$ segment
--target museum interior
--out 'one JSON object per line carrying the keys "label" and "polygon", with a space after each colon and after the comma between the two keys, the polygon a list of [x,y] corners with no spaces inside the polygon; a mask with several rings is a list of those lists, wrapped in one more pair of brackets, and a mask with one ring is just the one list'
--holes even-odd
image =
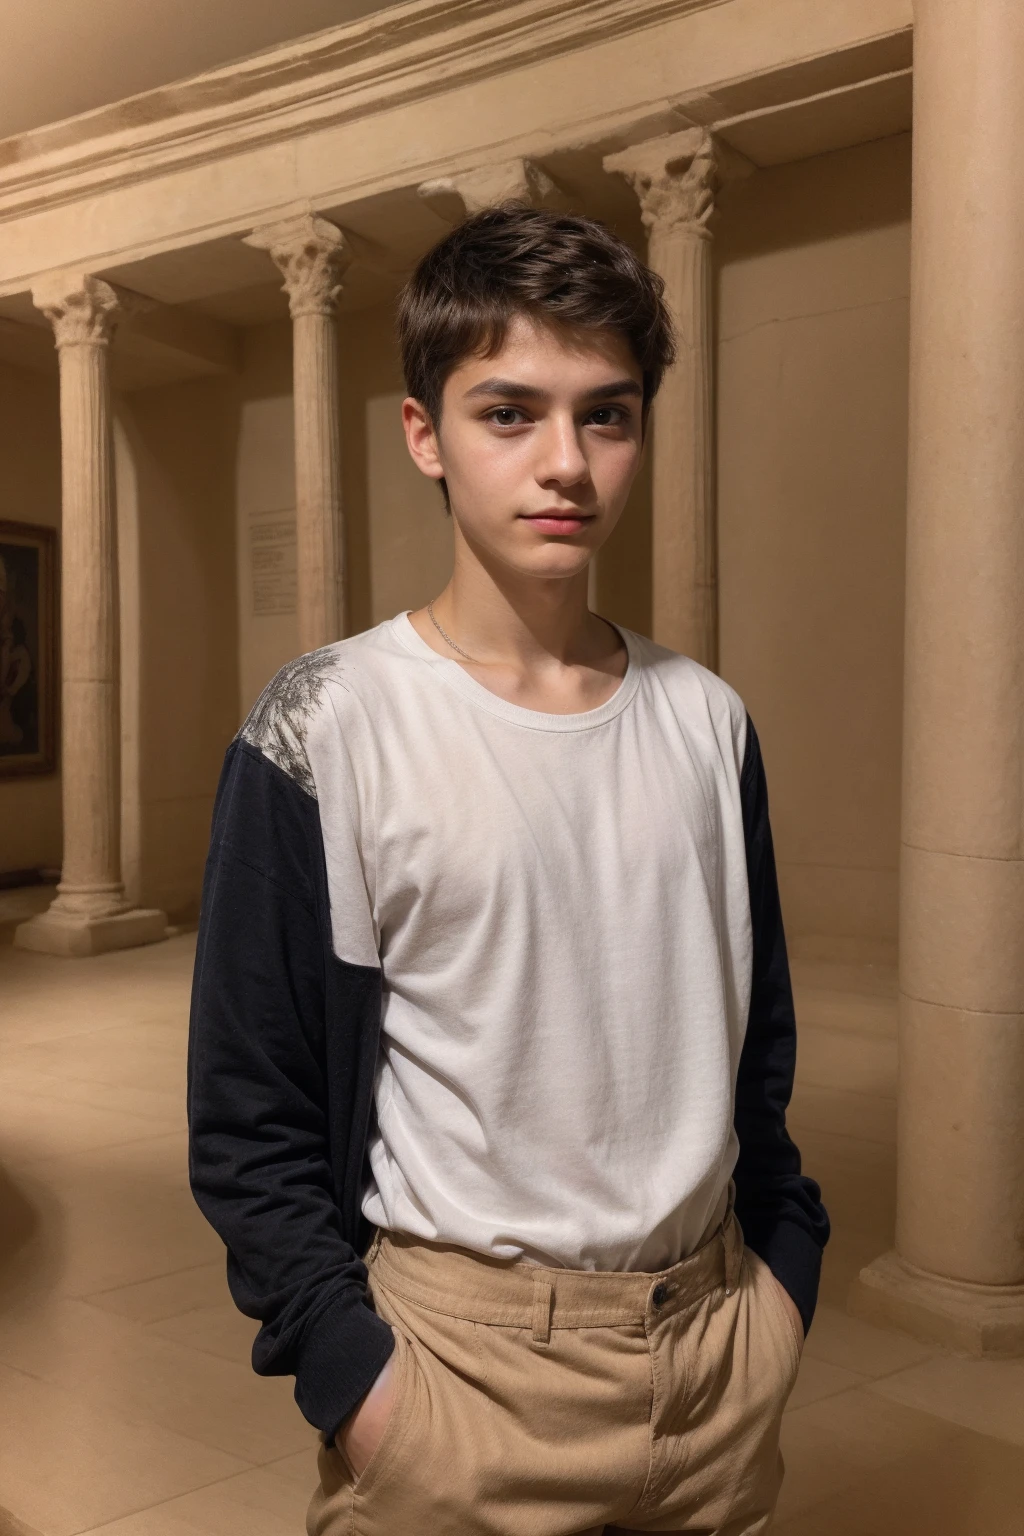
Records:
{"label": "museum interior", "polygon": [[436,487],[413,467],[402,438],[393,299],[416,259],[466,213],[510,195],[603,218],[663,275],[682,343],[629,506],[592,572],[592,607],[718,671],[743,696],[762,740],[798,1024],[797,1074],[787,1123],[832,1218],[817,1311],[784,1420],[779,1536],[1019,1536],[1024,1500],[1024,411],[1024,10],[1013,0],[308,0],[188,4],[5,3],[0,122],[0,977],[0,1536],[297,1536],[316,1478],[316,1434],[293,1403],[291,1379],[257,1377],[248,1358],[256,1326],[229,1299],[222,1246],[189,1192],[184,1086],[191,966],[213,799],[224,751],[262,688],[284,661],[436,597],[448,578],[451,534]]}

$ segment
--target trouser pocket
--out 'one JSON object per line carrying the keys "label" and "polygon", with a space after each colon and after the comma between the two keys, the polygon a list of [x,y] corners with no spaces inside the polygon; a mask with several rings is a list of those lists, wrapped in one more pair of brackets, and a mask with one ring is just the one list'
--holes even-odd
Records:
{"label": "trouser pocket", "polygon": [[337,1448],[337,1452],[352,1483],[353,1492],[361,1496],[387,1468],[393,1449],[402,1435],[407,1414],[409,1391],[407,1381],[411,1357],[410,1345],[401,1328],[394,1328],[395,1346],[392,1356],[392,1397],[390,1409],[379,1439],[357,1477],[343,1449]]}
{"label": "trouser pocket", "polygon": [[791,1389],[799,1367],[802,1345],[794,1320],[782,1293],[783,1288],[766,1262],[753,1249],[745,1248],[745,1260],[752,1273],[754,1302],[759,1309],[768,1312],[770,1321],[773,1317],[776,1333],[784,1342],[786,1353],[790,1361],[792,1378],[788,1384]]}

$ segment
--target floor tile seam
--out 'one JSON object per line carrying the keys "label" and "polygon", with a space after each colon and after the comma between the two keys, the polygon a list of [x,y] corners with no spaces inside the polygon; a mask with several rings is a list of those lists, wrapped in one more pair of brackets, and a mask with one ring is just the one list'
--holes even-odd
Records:
{"label": "floor tile seam", "polygon": [[[70,1298],[79,1301],[91,1311],[98,1319],[102,1318],[109,1319],[112,1324],[125,1324],[146,1334],[151,1332],[154,1326],[199,1312],[221,1304],[215,1303],[203,1303],[199,1305],[185,1307],[182,1311],[173,1313],[161,1318],[147,1319],[134,1318],[126,1314],[98,1306],[88,1297]],[[173,1339],[166,1342],[178,1342]]]}
{"label": "floor tile seam", "polygon": [[934,1411],[921,1407],[918,1403],[908,1402],[903,1398],[890,1395],[883,1391],[877,1391],[873,1385],[868,1389],[874,1391],[876,1395],[897,1406],[909,1409],[925,1415],[949,1427],[950,1431],[971,1434],[1012,1446],[1018,1450],[1024,1450],[1024,1439],[1020,1436],[1014,1438],[996,1428],[981,1428],[976,1424],[967,1423],[960,1419],[951,1418],[947,1414]]}
{"label": "floor tile seam", "polygon": [[[166,1271],[156,1278],[164,1279],[186,1274],[192,1271],[212,1267],[213,1261],[207,1261],[203,1263],[186,1265],[180,1268]],[[126,1288],[128,1286],[118,1285],[91,1292],[84,1299],[89,1300],[95,1296],[113,1294]],[[127,1282],[129,1286],[151,1283],[147,1281],[141,1282]],[[223,1265],[218,1265],[219,1269],[223,1270]]]}
{"label": "floor tile seam", "polygon": [[[867,1373],[847,1365],[840,1365],[833,1361],[825,1360],[819,1356],[810,1353],[808,1347],[804,1347],[802,1357],[814,1361],[818,1364],[844,1372],[858,1379],[853,1382],[848,1383],[843,1387],[835,1390],[840,1391],[851,1390],[856,1387],[866,1384],[875,1379]],[[834,1395],[831,1391],[823,1396],[829,1396]]]}
{"label": "floor tile seam", "polygon": [[[806,1352],[808,1358],[816,1360],[820,1364],[830,1365],[837,1369],[848,1370],[855,1374],[863,1377],[866,1384],[886,1379],[891,1376],[914,1367],[903,1365],[887,1368],[878,1373],[869,1373],[858,1371],[854,1368],[829,1359],[819,1354],[810,1352],[810,1335],[809,1342]],[[901,1340],[907,1337],[894,1330],[880,1330],[896,1339]],[[920,1361],[914,1362],[914,1365],[923,1364],[937,1356],[929,1355]]]}
{"label": "floor tile seam", "polygon": [[[18,1099],[38,1099],[49,1104],[54,1104],[53,1096],[45,1091],[44,1086],[34,1088],[18,1088],[17,1093]],[[138,1111],[120,1109],[116,1111],[112,1108],[99,1110],[102,1113],[118,1114],[127,1118],[148,1123],[150,1118]],[[88,1082],[94,1080],[69,1078],[64,1074],[60,1075],[41,1073],[37,1075],[53,1082]],[[132,1091],[155,1092],[160,1093],[166,1090],[134,1090]],[[121,1087],[124,1085],[103,1085],[114,1087]],[[82,1107],[97,1107],[86,1104]],[[0,1096],[2,1096],[2,1086],[0,1086]]]}
{"label": "floor tile seam", "polygon": [[[864,1476],[863,1471],[846,1483],[835,1488],[823,1497],[806,1506],[780,1522],[773,1522],[771,1528],[772,1536],[787,1536],[788,1532],[806,1528],[808,1522],[817,1522],[833,1512],[837,1501],[854,1489],[863,1485]],[[912,1464],[926,1459],[933,1453],[919,1448],[908,1452],[895,1461],[885,1463],[887,1470],[898,1470],[902,1463]],[[830,1521],[819,1526],[822,1533],[832,1530]],[[891,1536],[887,1529],[884,1536]]]}
{"label": "floor tile seam", "polygon": [[[177,1351],[188,1351],[194,1355],[216,1360],[222,1365],[231,1369],[237,1374],[239,1380],[225,1384],[231,1386],[240,1385],[249,1390],[253,1374],[248,1360],[242,1361],[224,1356],[218,1356],[183,1342],[156,1335],[150,1336],[155,1344],[164,1345]],[[56,1377],[41,1375],[23,1366],[13,1363],[6,1351],[4,1343],[0,1339],[0,1363],[40,1383],[62,1391],[67,1390],[86,1400],[102,1404],[110,1400],[104,1396],[92,1394],[86,1386],[72,1386],[66,1377]],[[172,1426],[159,1424],[150,1418],[148,1412],[133,1415],[134,1419],[148,1420],[161,1428]],[[136,1329],[140,1326],[122,1318],[113,1320]],[[172,1359],[165,1362],[172,1367],[184,1363]],[[152,1379],[147,1372],[147,1380]],[[89,1380],[96,1379],[94,1374]]]}
{"label": "floor tile seam", "polygon": [[[784,1414],[789,1414],[797,1411],[801,1408],[815,1405],[857,1390],[866,1384],[870,1378],[863,1378],[854,1382],[845,1384],[822,1392],[818,1392],[806,1402],[800,1403],[788,1402],[784,1410]],[[836,1369],[848,1369],[843,1366]]]}
{"label": "floor tile seam", "polygon": [[[33,1065],[27,1069],[49,1080],[99,1085],[106,1087],[134,1092],[158,1093],[171,1092],[165,1089],[137,1086],[119,1079],[112,1080],[89,1073],[46,1070],[44,1066]],[[19,1063],[10,1061],[10,1066],[17,1070]]]}
{"label": "floor tile seam", "polygon": [[[138,1087],[120,1082],[110,1082],[92,1077],[72,1076],[65,1073],[42,1072],[32,1068],[35,1075],[46,1079],[47,1083],[73,1085],[91,1088],[101,1088],[113,1091],[150,1094],[166,1097],[171,1097],[171,1090],[167,1089]],[[48,1098],[46,1092],[29,1089],[19,1090],[20,1095],[34,1094],[35,1097]],[[136,1118],[145,1118],[145,1115],[137,1111],[127,1110]],[[90,1107],[103,1109],[107,1106],[95,1105]],[[82,1103],[88,1106],[88,1100],[81,1100]],[[185,1096],[182,1092],[182,1102]]]}
{"label": "floor tile seam", "polygon": [[[142,1320],[96,1306],[87,1295],[64,1294],[52,1289],[34,1305],[31,1311],[20,1313],[16,1310],[7,1314],[4,1320],[8,1325],[17,1326],[21,1323],[45,1323],[54,1321],[49,1315],[60,1305],[86,1308],[95,1318],[98,1324],[101,1320],[106,1320],[110,1327],[126,1326],[136,1330],[144,1330],[148,1324]],[[186,1308],[186,1312],[199,1309]]]}
{"label": "floor tile seam", "polygon": [[198,1493],[204,1492],[224,1483],[246,1475],[252,1471],[261,1469],[258,1464],[252,1464],[206,1483],[201,1483],[153,1503],[126,1510],[100,1525],[91,1525],[78,1530],[67,1532],[65,1536],[98,1536],[116,1526],[122,1521],[155,1511]]}
{"label": "floor tile seam", "polygon": [[[67,1299],[84,1300],[90,1295],[95,1293],[94,1288],[87,1292],[82,1292],[76,1289],[65,1289],[61,1284],[52,1286],[52,1293]],[[152,1276],[147,1275],[139,1279],[121,1282],[125,1287],[149,1283],[150,1281],[164,1278],[164,1271]],[[110,1288],[115,1290],[121,1287],[115,1286]],[[178,1270],[167,1273],[180,1273]]]}
{"label": "floor tile seam", "polygon": [[[183,1133],[187,1128],[187,1123],[179,1124],[170,1113],[151,1116],[126,1111],[134,1121],[147,1125],[157,1124],[167,1128],[157,1129],[147,1135],[131,1135],[123,1142],[113,1142],[108,1145],[127,1145]],[[46,1095],[33,1096],[62,1106],[73,1105],[80,1109],[91,1110],[102,1115],[120,1115],[113,1106],[99,1105],[86,1100],[62,1096],[58,1099],[47,1099]],[[107,1149],[105,1142],[102,1146],[82,1148],[85,1153]],[[135,1125],[127,1125],[129,1132],[135,1132]],[[53,1156],[67,1156],[67,1152],[57,1152]],[[42,1123],[44,1130],[47,1122],[45,1118]],[[107,1134],[101,1127],[101,1134]],[[54,1116],[57,1121],[61,1116]],[[77,1151],[72,1155],[79,1155]]]}
{"label": "floor tile seam", "polygon": [[48,1152],[26,1156],[19,1156],[18,1151],[5,1144],[3,1137],[0,1137],[0,1147],[9,1166],[30,1169],[42,1164],[65,1162],[96,1153],[112,1150],[116,1148],[136,1146],[146,1141],[159,1139],[159,1133],[151,1137],[141,1137],[109,1142],[105,1141],[80,1148],[58,1153]]}
{"label": "floor tile seam", "polygon": [[224,1302],[208,1302],[193,1306],[187,1306],[180,1310],[152,1318],[137,1318],[125,1313],[100,1306],[87,1298],[72,1298],[82,1300],[97,1317],[104,1317],[130,1323],[148,1333],[154,1332],[159,1326],[198,1313],[214,1311],[232,1305],[230,1296],[226,1295]]}
{"label": "floor tile seam", "polygon": [[0,1343],[0,1367],[37,1384],[52,1388],[56,1386],[56,1390],[66,1392],[70,1395],[74,1395],[70,1388],[58,1386],[50,1380],[11,1362],[10,1360],[4,1357],[2,1346]]}
{"label": "floor tile seam", "polygon": [[[15,1049],[28,1050],[60,1045],[68,1042],[104,1035],[116,1030],[137,1029],[141,1030],[156,1024],[164,1024],[168,1030],[180,1027],[173,1021],[164,1017],[165,1009],[156,1008],[141,1015],[133,1010],[131,1017],[114,1023],[108,1022],[90,1027],[69,1030],[62,1034],[50,1034],[28,1040],[13,1040]],[[182,1036],[187,1032],[187,1017],[181,1027]],[[32,1000],[37,1012],[40,1000],[35,995]]]}
{"label": "floor tile seam", "polygon": [[244,1360],[235,1356],[231,1356],[181,1340],[152,1332],[147,1325],[143,1325],[147,1338],[153,1338],[181,1349],[186,1349],[203,1358],[242,1368],[251,1373],[251,1364],[247,1355]]}
{"label": "floor tile seam", "polygon": [[40,1163],[61,1163],[72,1159],[77,1163],[83,1159],[99,1153],[141,1146],[149,1143],[163,1140],[178,1139],[184,1144],[184,1134],[179,1128],[170,1131],[158,1132],[149,1136],[133,1137],[127,1140],[107,1143],[71,1152],[47,1154],[38,1158],[29,1159],[34,1166]]}
{"label": "floor tile seam", "polygon": [[[893,1399],[879,1393],[872,1393],[872,1397],[881,1397],[892,1406],[921,1419],[925,1419],[942,1431],[942,1439],[950,1439],[968,1433],[981,1433],[938,1415],[930,1413],[925,1409]],[[885,1455],[884,1448],[881,1457],[876,1456],[873,1465],[884,1467],[893,1465],[905,1455],[920,1454],[920,1447],[914,1450],[898,1453],[894,1460]],[[800,1406],[793,1410],[793,1417],[819,1407],[823,1399]],[[852,1396],[859,1392],[872,1392],[871,1386],[869,1382],[863,1386],[850,1387],[846,1390]]]}
{"label": "floor tile seam", "polygon": [[[147,1124],[159,1124],[168,1128],[154,1133],[154,1137],[175,1134],[185,1135],[187,1131],[187,1120],[183,1114],[181,1120],[169,1113],[162,1112],[159,1116],[134,1115],[135,1119],[143,1120]],[[49,1103],[63,1105],[71,1105],[81,1109],[92,1110],[100,1114],[113,1114],[117,1112],[111,1106],[96,1103],[93,1099],[83,1099],[73,1095],[64,1095],[48,1100],[45,1095],[39,1095]],[[131,1141],[154,1138],[139,1138],[131,1137]],[[111,1143],[116,1146],[121,1143]]]}
{"label": "floor tile seam", "polygon": [[[868,1379],[869,1384],[886,1380],[907,1371],[915,1369],[936,1359],[949,1358],[936,1351],[909,1365],[900,1365],[885,1370],[880,1373],[871,1375]],[[893,1336],[902,1340],[911,1336],[896,1333],[896,1329],[892,1331]]]}
{"label": "floor tile seam", "polygon": [[[240,1468],[228,1475],[233,1477],[237,1472],[251,1470],[259,1464],[232,1451],[225,1451],[171,1426],[159,1424],[147,1419],[142,1419],[137,1415],[126,1417],[114,1408],[108,1408],[104,1401],[103,1410],[109,1419],[127,1429],[137,1428],[141,1425],[147,1428],[174,1435],[180,1440],[207,1451],[212,1450],[242,1463]],[[66,1385],[39,1377],[20,1366],[12,1365],[6,1361],[0,1361],[2,1369],[33,1383],[80,1402],[82,1395]]]}
{"label": "floor tile seam", "polygon": [[[133,1413],[130,1417],[119,1413],[105,1398],[85,1401],[93,1408],[100,1408],[109,1421],[126,1429],[142,1429],[173,1435],[180,1441],[208,1452],[213,1452],[238,1461],[241,1465],[225,1477],[213,1481],[222,1481],[249,1471],[260,1469],[263,1463],[211,1443],[172,1425],[152,1418],[147,1414]],[[34,1374],[5,1360],[0,1360],[3,1369],[82,1403],[82,1395],[69,1386]],[[189,1488],[186,1492],[197,1491]]]}

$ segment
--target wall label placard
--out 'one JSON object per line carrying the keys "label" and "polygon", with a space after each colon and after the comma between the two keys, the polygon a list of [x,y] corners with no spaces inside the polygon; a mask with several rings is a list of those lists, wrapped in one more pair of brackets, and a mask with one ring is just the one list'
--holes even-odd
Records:
{"label": "wall label placard", "polygon": [[249,541],[252,613],[255,618],[295,614],[297,605],[297,562],[296,517],[294,508],[253,514],[249,517]]}

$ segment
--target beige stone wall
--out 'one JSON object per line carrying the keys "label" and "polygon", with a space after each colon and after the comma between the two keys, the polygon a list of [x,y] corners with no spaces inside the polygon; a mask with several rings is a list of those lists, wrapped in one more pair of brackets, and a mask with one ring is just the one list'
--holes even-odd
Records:
{"label": "beige stone wall", "polygon": [[122,622],[124,865],[130,899],[184,919],[196,912],[214,795],[223,753],[237,726],[238,660],[235,555],[235,460],[239,412],[235,380],[211,379],[133,392],[117,402],[119,530],[122,553]]}
{"label": "beige stone wall", "polygon": [[[439,489],[416,469],[407,451],[399,412],[405,389],[394,339],[392,310],[388,306],[342,318],[342,354],[366,359],[362,384],[350,369],[342,380],[342,441],[347,483],[354,492],[362,476],[363,512],[361,523],[357,517],[358,499],[352,495],[351,590],[353,629],[381,622],[403,609],[419,607],[443,588],[451,574],[451,530]],[[366,427],[360,432],[361,413]],[[362,445],[363,461],[357,460]]]}
{"label": "beige stone wall", "polygon": [[907,326],[909,278],[910,141],[904,135],[759,173],[733,190],[717,238],[719,266],[719,499],[722,674],[744,695],[764,748],[787,931],[795,938],[824,933],[870,947],[895,943],[897,920],[906,459]]}
{"label": "beige stone wall", "polygon": [[282,664],[298,653],[298,626],[294,608],[287,612],[257,612],[253,597],[253,548],[262,531],[272,537],[271,526],[287,521],[292,529],[292,552],[288,561],[294,570],[295,477],[291,366],[291,320],[252,328],[244,333],[236,457],[237,471],[235,512],[238,608],[238,696],[235,721],[239,724],[265,684]]}
{"label": "beige stone wall", "polygon": [[[51,378],[0,362],[0,419],[3,423],[3,449],[0,453],[0,518],[59,527],[61,500],[59,411],[56,370]],[[0,776],[0,872],[45,867],[59,867],[61,858],[61,789],[59,773],[8,779]]]}

